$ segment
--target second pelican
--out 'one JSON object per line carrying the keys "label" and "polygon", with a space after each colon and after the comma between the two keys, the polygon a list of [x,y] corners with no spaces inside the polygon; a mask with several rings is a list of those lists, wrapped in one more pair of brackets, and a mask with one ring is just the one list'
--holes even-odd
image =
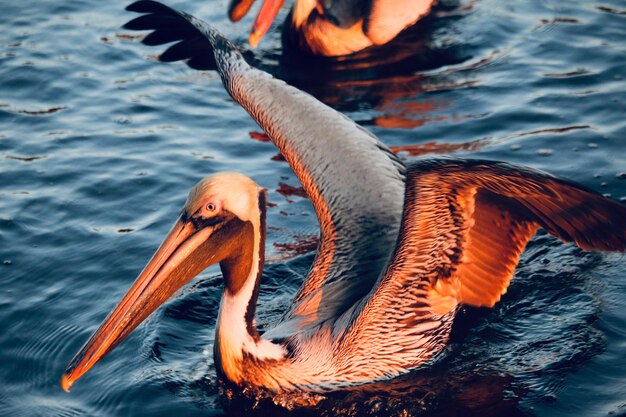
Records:
{"label": "second pelican", "polygon": [[585,249],[620,251],[626,250],[626,207],[585,188],[539,171],[492,161],[449,159],[423,160],[407,167],[372,134],[310,96],[248,65],[235,46],[204,22],[153,1],[139,1],[127,9],[144,14],[126,25],[128,29],[153,30],[142,42],[151,45],[179,41],[159,57],[163,61],[186,60],[192,68],[217,69],[229,94],[243,106],[267,133],[294,170],[311,201],[320,224],[321,239],[312,268],[280,324],[260,335],[254,319],[264,260],[266,192],[242,174],[222,173],[203,178],[191,191],[180,216],[167,237],[123,299],[70,363],[61,381],[64,390],[115,347],[165,300],[209,265],[219,263],[225,283],[215,336],[215,366],[220,377],[238,386],[264,389],[271,392],[322,391],[394,377],[435,358],[447,342],[453,320],[461,304],[492,307],[506,291],[523,249],[539,228]]}
{"label": "second pelican", "polygon": [[[434,2],[434,0],[295,0],[293,7],[283,29],[284,37],[287,41],[295,45],[301,50],[314,55],[335,56],[351,54],[371,46],[384,44],[392,40],[403,30],[414,24],[429,12]],[[248,42],[255,47],[269,29],[285,0],[264,0],[253,26]],[[228,13],[231,21],[238,21],[247,13],[254,0],[231,0]]]}

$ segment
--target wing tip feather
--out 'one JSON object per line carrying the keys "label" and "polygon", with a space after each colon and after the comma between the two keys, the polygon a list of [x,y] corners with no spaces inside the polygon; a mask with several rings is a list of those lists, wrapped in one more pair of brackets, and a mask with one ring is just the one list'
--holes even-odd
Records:
{"label": "wing tip feather", "polygon": [[[184,61],[189,67],[199,70],[216,70],[218,66],[214,54],[214,48],[236,48],[227,41],[222,42],[222,36],[209,25],[186,14],[175,10],[158,2],[150,0],[139,0],[127,6],[126,10],[142,14],[124,24],[123,28],[129,30],[152,31],[142,39],[142,43],[149,46],[155,46],[172,43],[157,59],[161,62],[169,62]],[[217,40],[217,45],[213,43]]]}

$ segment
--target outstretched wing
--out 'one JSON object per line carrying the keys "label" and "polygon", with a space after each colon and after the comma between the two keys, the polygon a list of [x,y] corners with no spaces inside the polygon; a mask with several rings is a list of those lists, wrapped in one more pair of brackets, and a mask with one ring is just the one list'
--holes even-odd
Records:
{"label": "outstretched wing", "polygon": [[417,22],[421,18],[429,12],[434,3],[434,0],[371,0],[367,3],[365,15],[363,31],[375,45],[380,45],[390,41],[401,31]]}
{"label": "outstretched wing", "polygon": [[313,266],[284,321],[282,329],[288,333],[338,316],[370,291],[385,265],[393,249],[400,223],[404,190],[403,165],[377,138],[346,117],[307,94],[248,65],[237,48],[209,25],[187,14],[176,11],[154,1],[140,1],[129,5],[128,10],[145,14],[124,25],[129,30],[154,30],[142,41],[149,46],[178,41],[160,56],[161,61],[185,60],[190,67],[201,69],[217,69],[228,92],[254,119],[265,131],[286,159],[298,177],[313,205],[320,223],[321,240]]}
{"label": "outstretched wing", "polygon": [[451,319],[458,304],[492,307],[506,291],[520,257],[528,241],[540,227],[555,236],[589,250],[626,251],[626,207],[583,187],[538,171],[497,162],[447,159],[421,161],[407,168],[407,184],[404,213],[399,239],[392,260],[379,284],[355,311],[340,350],[348,362],[379,355],[384,345],[385,353],[399,360],[392,365],[410,368],[430,358],[447,340]]}

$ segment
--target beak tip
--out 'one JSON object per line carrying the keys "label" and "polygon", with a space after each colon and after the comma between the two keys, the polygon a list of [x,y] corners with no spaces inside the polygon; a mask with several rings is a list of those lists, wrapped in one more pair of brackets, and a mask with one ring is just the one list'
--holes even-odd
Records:
{"label": "beak tip", "polygon": [[61,387],[64,391],[69,393],[70,391],[71,386],[73,385],[73,381],[72,381],[67,373],[64,373],[61,379]]}
{"label": "beak tip", "polygon": [[249,39],[249,44],[254,48],[256,48],[258,45],[262,37],[261,35],[260,35],[255,32],[254,32],[250,34]]}

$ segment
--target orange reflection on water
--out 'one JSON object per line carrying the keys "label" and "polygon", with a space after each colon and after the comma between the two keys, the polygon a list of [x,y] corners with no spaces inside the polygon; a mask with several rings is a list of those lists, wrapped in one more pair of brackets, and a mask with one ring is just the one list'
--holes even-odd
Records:
{"label": "orange reflection on water", "polygon": [[379,106],[389,113],[375,117],[373,121],[375,125],[384,128],[403,128],[408,129],[421,126],[430,121],[441,121],[447,119],[443,115],[431,117],[423,115],[443,106],[438,106],[431,102],[424,102],[404,101],[390,103],[384,102]]}
{"label": "orange reflection on water", "polygon": [[296,196],[304,198],[308,197],[306,193],[302,187],[296,187],[285,184],[286,183],[279,182],[279,188],[275,191],[282,195],[286,197],[292,196]]}
{"label": "orange reflection on water", "polygon": [[490,142],[487,140],[476,140],[474,141],[459,143],[444,143],[430,142],[421,144],[406,145],[391,147],[391,150],[396,154],[402,154],[413,157],[421,156],[431,154],[448,154],[461,151],[476,151]]}
{"label": "orange reflection on water", "polygon": [[295,234],[291,236],[294,240],[290,242],[275,242],[273,245],[281,255],[281,259],[286,259],[312,252],[316,250],[319,242],[319,236],[315,234]]}
{"label": "orange reflection on water", "polygon": [[270,142],[271,140],[267,134],[263,132],[250,131],[249,134],[250,138],[261,142]]}

